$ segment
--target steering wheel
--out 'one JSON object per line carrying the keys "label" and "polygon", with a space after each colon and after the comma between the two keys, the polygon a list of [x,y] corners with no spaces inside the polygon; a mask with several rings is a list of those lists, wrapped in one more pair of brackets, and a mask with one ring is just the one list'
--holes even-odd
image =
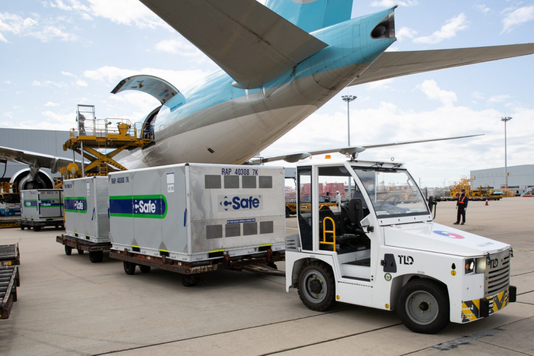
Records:
{"label": "steering wheel", "polygon": [[389,195],[380,203],[378,207],[381,208],[389,201],[391,201],[392,202],[388,203],[395,206],[400,202],[401,198],[400,194],[395,193]]}

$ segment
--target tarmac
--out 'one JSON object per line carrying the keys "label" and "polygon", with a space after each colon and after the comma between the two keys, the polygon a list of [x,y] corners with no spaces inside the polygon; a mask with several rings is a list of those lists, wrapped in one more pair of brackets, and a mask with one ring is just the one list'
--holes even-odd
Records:
{"label": "tarmac", "polygon": [[[310,311],[301,302],[295,289],[286,294],[284,278],[258,275],[246,272],[225,271],[210,273],[195,287],[183,287],[180,275],[156,269],[146,274],[125,275],[122,262],[110,259],[107,253],[102,263],[92,264],[87,254],[67,256],[54,238],[63,231],[48,227],[38,232],[16,229],[0,229],[0,244],[20,243],[21,260],[21,285],[9,319],[0,321],[0,355],[314,355],[334,354],[339,355],[534,355],[534,237],[533,228],[534,198],[506,198],[499,201],[485,202],[470,202],[467,212],[467,223],[459,229],[512,244],[514,251],[511,282],[518,288],[518,300],[491,317],[469,324],[449,324],[440,334],[426,335],[413,333],[402,325],[396,313],[343,304],[325,313]],[[455,202],[439,202],[436,221],[451,227],[456,217]],[[296,234],[296,217],[287,218],[287,234]]]}

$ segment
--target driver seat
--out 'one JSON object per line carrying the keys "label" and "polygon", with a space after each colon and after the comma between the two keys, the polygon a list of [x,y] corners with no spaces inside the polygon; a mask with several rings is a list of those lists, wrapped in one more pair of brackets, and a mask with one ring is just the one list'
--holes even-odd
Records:
{"label": "driver seat", "polygon": [[341,208],[342,222],[342,234],[336,237],[336,242],[338,242],[340,246],[340,253],[350,252],[353,251],[355,246],[369,246],[370,242],[359,222],[363,219],[363,211],[359,207],[362,203],[363,200],[359,198],[354,198],[349,201],[347,208],[347,204],[342,204]]}

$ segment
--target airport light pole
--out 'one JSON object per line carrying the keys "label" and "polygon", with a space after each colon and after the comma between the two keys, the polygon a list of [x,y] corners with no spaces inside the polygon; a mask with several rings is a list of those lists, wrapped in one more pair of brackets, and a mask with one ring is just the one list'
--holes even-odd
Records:
{"label": "airport light pole", "polygon": [[[347,102],[347,111],[348,131],[348,145],[350,148],[351,143],[350,142],[350,102],[356,99],[357,97],[353,95],[343,95],[341,99]],[[348,196],[351,197],[352,195],[351,183],[351,179],[349,176],[348,181]]]}
{"label": "airport light pole", "polygon": [[505,134],[505,186],[507,189],[508,185],[507,180],[508,175],[507,168],[507,134],[506,127],[507,122],[511,120],[513,118],[511,117],[502,117],[501,120],[502,121],[504,122]]}
{"label": "airport light pole", "polygon": [[341,99],[347,102],[347,110],[348,128],[348,146],[350,146],[351,145],[350,140],[350,102],[356,99],[357,97],[353,95],[343,95]]}

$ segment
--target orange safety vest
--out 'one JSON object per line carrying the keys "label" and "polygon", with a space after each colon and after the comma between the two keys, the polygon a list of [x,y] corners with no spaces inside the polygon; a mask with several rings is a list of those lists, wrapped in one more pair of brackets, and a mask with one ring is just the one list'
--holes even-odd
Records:
{"label": "orange safety vest", "polygon": [[461,204],[465,204],[465,200],[466,196],[465,194],[462,199],[462,196],[459,196],[458,203]]}

